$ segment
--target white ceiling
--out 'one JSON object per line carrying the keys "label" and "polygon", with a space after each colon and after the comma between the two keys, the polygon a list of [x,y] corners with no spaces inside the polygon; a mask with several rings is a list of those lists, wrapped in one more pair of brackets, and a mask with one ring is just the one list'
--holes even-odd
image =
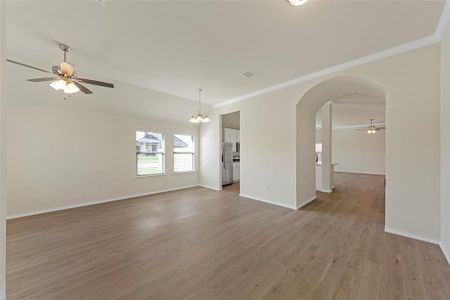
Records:
{"label": "white ceiling", "polygon": [[[370,125],[370,119],[374,119],[374,124],[378,125],[385,124],[385,97],[378,97],[370,95],[356,94],[357,93],[340,98],[332,100],[332,125],[335,129],[340,128],[363,127]],[[318,113],[316,119],[316,127],[321,128],[321,120],[320,113]]]}
{"label": "white ceiling", "polygon": [[[87,1],[8,1],[8,58],[43,67],[57,64],[61,59],[61,54],[56,42],[65,42],[74,48],[68,59],[77,65],[79,72],[130,83],[191,99],[196,99],[196,88],[205,88],[204,101],[214,104],[341,63],[424,37],[434,33],[443,8],[444,1],[349,1],[341,0],[329,1],[311,0],[303,6],[293,7],[286,0],[269,1],[107,1],[104,6],[93,0]],[[250,69],[257,74],[251,78],[245,78],[240,74]]]}

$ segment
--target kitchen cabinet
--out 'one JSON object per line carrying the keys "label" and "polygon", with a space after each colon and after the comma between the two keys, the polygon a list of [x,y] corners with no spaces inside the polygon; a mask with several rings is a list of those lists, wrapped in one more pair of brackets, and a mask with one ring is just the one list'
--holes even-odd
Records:
{"label": "kitchen cabinet", "polygon": [[328,190],[324,189],[323,182],[323,165],[321,164],[316,164],[316,190],[322,192],[331,193],[334,188],[334,169],[337,164],[338,166],[338,163],[335,163],[331,164],[331,178],[330,176],[331,184],[331,190]]}
{"label": "kitchen cabinet", "polygon": [[231,133],[231,129],[227,128],[224,128],[223,131],[223,139],[225,143],[233,142],[230,140],[232,140]]}
{"label": "kitchen cabinet", "polygon": [[232,129],[231,133],[231,137],[234,145],[236,148],[236,143],[238,143],[240,139],[240,131],[235,129]]}
{"label": "kitchen cabinet", "polygon": [[237,129],[228,128],[224,128],[223,131],[223,141],[226,143],[232,143],[233,145],[233,152],[237,152],[236,146],[237,145],[235,144],[240,142],[240,131]]}
{"label": "kitchen cabinet", "polygon": [[235,182],[240,181],[240,162],[233,162],[233,181]]}

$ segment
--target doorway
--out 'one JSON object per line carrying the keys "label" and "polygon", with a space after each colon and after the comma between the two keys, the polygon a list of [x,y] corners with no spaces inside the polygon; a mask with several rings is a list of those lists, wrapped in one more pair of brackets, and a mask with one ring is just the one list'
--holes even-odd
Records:
{"label": "doorway", "polygon": [[240,171],[241,157],[240,152],[241,148],[240,141],[240,111],[221,115],[222,133],[221,148],[221,163],[222,185],[223,190],[227,191],[240,192]]}
{"label": "doorway", "polygon": [[[315,146],[316,152],[316,191],[331,193],[334,189],[334,174],[339,173],[347,173],[367,175],[378,175],[385,176],[385,112],[386,108],[385,97],[359,93],[352,93],[335,98],[322,106],[316,114],[316,142]],[[322,161],[332,169],[322,170]],[[326,173],[329,172],[331,176]]]}
{"label": "doorway", "polygon": [[[347,105],[351,105],[355,104],[360,105],[368,99],[378,105],[378,101],[383,104],[383,120],[384,118],[384,108],[386,100],[386,96],[384,88],[377,83],[365,78],[349,76],[338,76],[321,82],[311,88],[297,103],[297,132],[296,136],[297,142],[297,207],[302,207],[317,198],[316,175],[317,161],[318,161],[316,153],[320,151],[321,165],[322,190],[331,194],[333,186],[333,168],[338,166],[339,161],[332,161],[338,157],[332,158],[331,153],[332,125],[331,108],[333,101],[341,101]],[[325,105],[328,108],[326,112],[321,114],[322,117],[326,116],[326,124],[322,119],[321,126],[321,145],[316,147],[317,142],[316,138],[317,122],[316,118],[317,114]],[[356,157],[353,154],[348,161],[353,163]],[[352,128],[351,130],[352,137],[358,128]],[[364,131],[360,131],[361,134],[367,134],[368,127]],[[357,109],[354,111],[362,116],[362,112]],[[364,128],[364,124],[355,124]],[[348,112],[348,107],[343,110]],[[366,122],[364,119],[359,121]],[[343,161],[345,158],[339,158]],[[379,127],[385,126],[380,124]]]}

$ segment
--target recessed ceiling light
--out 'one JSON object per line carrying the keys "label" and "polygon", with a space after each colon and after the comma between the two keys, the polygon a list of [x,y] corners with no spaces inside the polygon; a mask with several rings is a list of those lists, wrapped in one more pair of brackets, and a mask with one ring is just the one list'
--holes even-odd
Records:
{"label": "recessed ceiling light", "polygon": [[295,6],[299,6],[304,4],[309,0],[287,0],[289,1],[291,5]]}

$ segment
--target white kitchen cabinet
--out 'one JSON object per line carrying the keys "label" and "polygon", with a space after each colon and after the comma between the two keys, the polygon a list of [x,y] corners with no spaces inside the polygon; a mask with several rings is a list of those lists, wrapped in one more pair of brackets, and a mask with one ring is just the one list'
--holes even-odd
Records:
{"label": "white kitchen cabinet", "polygon": [[240,131],[236,129],[226,128],[224,128],[223,131],[223,139],[225,143],[232,143],[233,145],[233,152],[235,152],[237,151],[236,147],[236,143],[240,142]]}
{"label": "white kitchen cabinet", "polygon": [[224,128],[223,131],[223,140],[226,144],[227,143],[231,142],[231,129],[228,128]]}
{"label": "white kitchen cabinet", "polygon": [[[232,132],[232,137],[234,145],[234,147],[236,147],[236,143],[240,142],[239,141],[239,130],[233,129]],[[235,149],[234,151],[236,151]]]}
{"label": "white kitchen cabinet", "polygon": [[235,182],[240,181],[240,162],[233,162],[233,181]]}

